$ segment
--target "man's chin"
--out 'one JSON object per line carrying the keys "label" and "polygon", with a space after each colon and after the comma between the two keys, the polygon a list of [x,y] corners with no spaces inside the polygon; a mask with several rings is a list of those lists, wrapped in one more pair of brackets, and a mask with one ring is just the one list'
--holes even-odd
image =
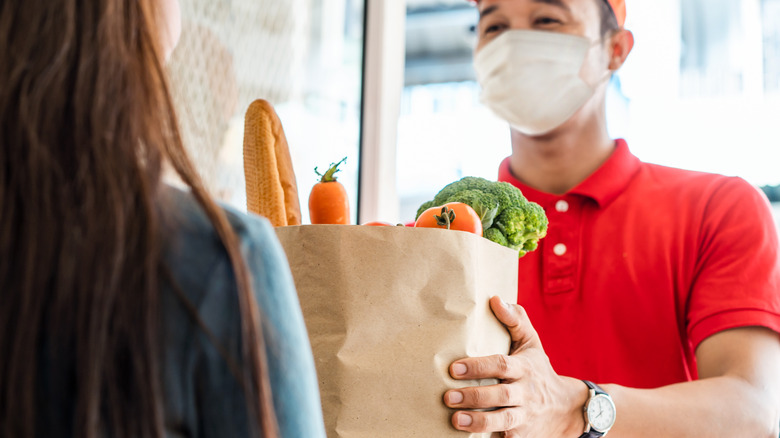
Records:
{"label": "man's chin", "polygon": [[547,132],[539,134],[527,134],[520,131],[515,128],[510,126],[511,132],[513,138],[518,138],[532,140],[536,142],[546,142],[551,141],[559,137],[564,130],[565,124],[559,127]]}

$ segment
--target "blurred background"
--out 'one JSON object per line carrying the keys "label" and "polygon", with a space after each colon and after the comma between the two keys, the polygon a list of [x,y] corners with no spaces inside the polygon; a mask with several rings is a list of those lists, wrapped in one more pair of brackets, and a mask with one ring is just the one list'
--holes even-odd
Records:
{"label": "blurred background", "polygon": [[[446,184],[468,174],[496,179],[498,163],[510,153],[509,128],[481,105],[471,62],[477,13],[474,7],[462,0],[181,0],[185,32],[169,66],[186,141],[212,191],[225,202],[245,210],[242,155],[243,115],[251,100],[262,97],[276,104],[290,143],[304,212],[309,191],[317,179],[312,169],[349,157],[341,178],[351,195],[354,222],[380,219],[393,222],[411,220],[418,206]],[[772,200],[780,203],[780,158],[780,0],[629,0],[627,27],[635,33],[636,46],[624,68],[610,82],[608,120],[611,136],[626,138],[632,151],[646,162],[742,177],[765,190]]]}
{"label": "blurred background", "polygon": [[244,115],[251,101],[261,98],[273,103],[282,121],[290,147],[303,205],[317,178],[313,168],[327,169],[328,165],[345,157],[349,158],[340,175],[354,204],[357,200],[363,54],[364,0],[181,0],[183,28],[181,39],[169,63],[172,87],[185,142],[212,193],[221,200],[239,209],[246,210],[246,196],[243,163]]}

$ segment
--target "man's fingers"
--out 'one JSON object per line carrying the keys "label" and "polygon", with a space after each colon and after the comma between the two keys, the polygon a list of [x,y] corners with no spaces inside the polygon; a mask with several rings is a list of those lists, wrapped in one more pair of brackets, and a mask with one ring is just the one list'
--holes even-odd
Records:
{"label": "man's fingers", "polygon": [[490,303],[491,308],[499,321],[508,329],[512,340],[512,344],[523,347],[523,348],[538,342],[538,336],[530,321],[524,308],[516,304],[505,303],[500,297],[496,296],[491,298]]}
{"label": "man's fingers", "polygon": [[520,404],[521,395],[515,385],[507,384],[496,385],[466,388],[448,391],[445,395],[444,400],[447,406],[454,409],[488,409],[515,406]]}
{"label": "man's fingers", "polygon": [[491,378],[503,380],[518,380],[524,375],[520,357],[504,355],[494,355],[492,356],[464,359],[454,362],[450,367],[450,373],[453,378],[459,380],[464,380],[487,379]]}
{"label": "man's fingers", "polygon": [[460,411],[452,415],[452,423],[455,428],[462,431],[477,433],[503,432],[518,428],[523,424],[523,411],[519,408],[507,408],[489,412],[476,412],[472,411],[466,412]]}

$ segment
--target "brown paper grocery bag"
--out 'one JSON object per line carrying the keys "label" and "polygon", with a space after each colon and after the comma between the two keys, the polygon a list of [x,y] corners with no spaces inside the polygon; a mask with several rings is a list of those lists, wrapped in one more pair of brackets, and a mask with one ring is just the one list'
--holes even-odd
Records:
{"label": "brown paper grocery bag", "polygon": [[451,411],[443,403],[443,395],[448,389],[496,382],[458,382],[449,377],[448,368],[452,361],[466,357],[508,353],[510,342],[508,332],[495,318],[487,303],[490,297],[498,295],[508,302],[517,302],[517,253],[473,234],[437,229],[332,225],[306,225],[277,228],[277,234],[287,254],[301,303],[316,362],[328,438],[486,437],[490,434],[470,434],[456,431],[450,424]]}

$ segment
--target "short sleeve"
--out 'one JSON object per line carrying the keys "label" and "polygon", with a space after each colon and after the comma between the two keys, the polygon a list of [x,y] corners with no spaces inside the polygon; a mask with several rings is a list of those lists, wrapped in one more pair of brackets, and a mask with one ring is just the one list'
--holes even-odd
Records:
{"label": "short sleeve", "polygon": [[714,191],[705,208],[698,243],[698,254],[694,281],[688,302],[687,317],[688,337],[694,349],[706,338],[724,330],[742,327],[761,326],[780,332],[780,267],[778,263],[778,233],[767,198],[757,189],[740,178],[724,178]]}
{"label": "short sleeve", "polygon": [[325,434],[317,378],[311,348],[287,259],[270,224],[266,221],[256,217],[248,217],[242,248],[253,277],[255,291],[261,314],[275,408],[280,428],[280,437],[301,437],[324,438]]}

